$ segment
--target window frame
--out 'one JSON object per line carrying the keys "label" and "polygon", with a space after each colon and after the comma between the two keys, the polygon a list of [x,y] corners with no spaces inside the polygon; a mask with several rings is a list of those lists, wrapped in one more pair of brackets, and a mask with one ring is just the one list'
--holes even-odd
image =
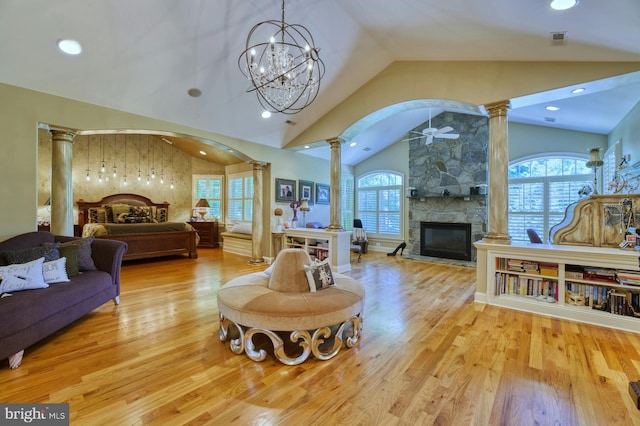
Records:
{"label": "window frame", "polygon": [[[215,207],[211,207],[208,209],[207,218],[215,217],[218,222],[222,219],[224,210],[224,194],[225,182],[224,175],[212,174],[192,174],[192,217],[197,217],[194,213],[196,208],[194,207],[199,199],[204,198],[209,202],[210,206],[214,205],[217,201],[219,204],[219,215],[215,215],[212,211]],[[220,197],[218,198],[212,196],[212,191],[209,187],[211,181],[220,181]],[[198,181],[203,180],[207,181],[205,192],[206,192],[205,196],[200,196],[198,193]]]}
{"label": "window frame", "polygon": [[[226,188],[227,200],[226,223],[247,222],[251,222],[253,215],[253,193],[254,189],[253,182],[253,171],[248,171],[246,172],[235,173],[227,175],[227,184]],[[231,185],[238,179],[242,179],[242,197],[238,198],[232,197]],[[242,213],[241,218],[230,218],[230,212],[231,206],[240,199]],[[251,194],[246,194],[247,188],[246,189],[247,182],[251,182]],[[250,209],[249,215],[247,215],[247,209]]]}
{"label": "window frame", "polygon": [[[544,243],[549,243],[549,232],[552,227],[558,223],[554,220],[551,224],[550,217],[558,213],[549,211],[551,198],[551,186],[555,183],[560,183],[575,182],[580,185],[587,184],[593,185],[592,173],[587,172],[583,174],[573,174],[547,175],[549,167],[545,164],[545,176],[508,177],[508,225],[509,232],[512,242],[530,242],[526,233],[526,228],[534,228],[542,238]],[[511,209],[512,199],[511,187],[514,185],[535,184],[536,183],[542,184],[542,207],[540,211],[534,210],[517,210],[515,211]],[[558,153],[552,154],[546,153],[543,155],[539,155],[520,158],[510,162],[508,168],[510,176],[510,169],[524,163],[543,160],[547,162],[550,160],[561,160],[588,161],[588,155],[584,155],[573,153]],[[522,224],[522,234],[515,232],[513,228],[520,228],[520,225],[515,225],[515,217],[527,216],[536,217],[542,217],[542,230],[535,226],[526,224]],[[576,191],[576,196],[572,198],[565,208],[572,203],[581,199]]]}
{"label": "window frame", "polygon": [[[404,188],[406,180],[403,173],[393,170],[373,170],[360,176],[355,179],[354,201],[355,205],[354,211],[355,215],[354,217],[362,220],[368,237],[383,240],[395,240],[402,239],[405,221],[404,214],[404,204],[403,200]],[[400,184],[393,185],[377,186],[362,186],[364,180],[377,175],[391,175],[400,180]],[[381,191],[390,191],[397,192],[397,197],[398,211],[380,210]],[[379,225],[381,222],[381,216],[387,216],[391,213],[398,218],[398,233],[381,233]],[[365,190],[369,192],[374,190],[376,210],[365,210],[361,208],[360,195]],[[373,226],[364,216],[364,212],[375,212],[375,223]]]}

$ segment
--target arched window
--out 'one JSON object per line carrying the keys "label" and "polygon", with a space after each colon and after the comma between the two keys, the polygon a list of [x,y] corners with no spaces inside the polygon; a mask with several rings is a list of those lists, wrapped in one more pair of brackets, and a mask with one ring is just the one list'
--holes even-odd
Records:
{"label": "arched window", "polygon": [[581,198],[580,190],[586,186],[592,187],[592,175],[593,171],[586,166],[587,159],[569,155],[562,155],[551,157],[547,156],[528,159],[511,164],[509,168],[509,218],[508,231],[513,242],[528,242],[527,229],[534,228],[546,244],[548,241],[549,229],[562,220],[567,206]]}
{"label": "arched window", "polygon": [[358,178],[356,192],[356,218],[361,219],[368,235],[381,238],[400,238],[402,230],[402,207],[403,175],[389,171],[376,171]]}

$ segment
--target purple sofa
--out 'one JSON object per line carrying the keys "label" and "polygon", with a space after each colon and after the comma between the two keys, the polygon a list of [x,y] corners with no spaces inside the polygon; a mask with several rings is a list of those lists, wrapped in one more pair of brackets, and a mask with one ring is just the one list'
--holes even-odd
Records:
{"label": "purple sofa", "polygon": [[[69,282],[53,284],[44,289],[28,290],[13,292],[12,296],[0,299],[0,360],[8,356],[11,369],[19,366],[24,350],[28,347],[71,323],[110,300],[119,303],[120,285],[120,274],[122,258],[127,249],[127,244],[119,241],[103,239],[95,239],[91,244],[92,257],[97,270],[84,271],[71,277]],[[54,235],[48,232],[30,232],[13,237],[0,243],[0,254],[11,251],[40,246],[44,243],[64,242],[78,238]],[[6,265],[5,255],[0,255],[0,264]]]}

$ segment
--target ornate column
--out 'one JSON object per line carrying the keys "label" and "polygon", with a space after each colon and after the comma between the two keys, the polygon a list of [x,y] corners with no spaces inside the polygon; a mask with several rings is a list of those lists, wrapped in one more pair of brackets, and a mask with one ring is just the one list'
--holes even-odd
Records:
{"label": "ornate column", "polygon": [[51,174],[51,232],[59,235],[74,236],[72,173],[73,141],[75,133],[69,130],[58,130],[50,129],[52,143]]}
{"label": "ornate column", "polygon": [[508,145],[507,122],[507,112],[510,107],[509,100],[484,105],[490,115],[489,126],[490,134],[488,160],[488,177],[489,181],[488,196],[489,217],[488,222],[488,234],[484,236],[483,241],[488,243],[505,244],[511,244],[511,239],[508,233]]}
{"label": "ornate column", "polygon": [[264,263],[262,248],[263,226],[263,167],[266,163],[254,161],[253,163],[253,183],[254,187],[253,198],[252,235],[252,256],[248,263],[255,264],[260,264]]}
{"label": "ornate column", "polygon": [[326,140],[331,145],[331,162],[330,167],[331,171],[330,180],[330,224],[327,229],[330,231],[342,231],[343,229],[340,223],[340,195],[341,173],[341,147],[343,140],[336,138]]}

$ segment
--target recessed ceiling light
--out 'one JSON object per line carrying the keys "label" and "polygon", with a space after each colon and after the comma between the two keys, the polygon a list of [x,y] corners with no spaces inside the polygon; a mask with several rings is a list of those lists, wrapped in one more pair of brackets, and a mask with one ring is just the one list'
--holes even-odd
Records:
{"label": "recessed ceiling light", "polygon": [[310,145],[305,145],[304,147],[305,149],[309,149],[310,147]]}
{"label": "recessed ceiling light", "polygon": [[64,53],[71,55],[77,55],[82,52],[82,48],[79,42],[71,39],[60,39],[57,43],[59,49]]}
{"label": "recessed ceiling light", "polygon": [[550,105],[549,105],[545,107],[547,109],[545,110],[552,111],[558,111],[559,109],[558,107]]}
{"label": "recessed ceiling light", "polygon": [[351,147],[353,147],[357,145],[357,142],[352,142],[348,145]]}
{"label": "recessed ceiling light", "polygon": [[201,96],[202,94],[201,90],[197,88],[189,88],[187,92],[189,96],[196,98]]}
{"label": "recessed ceiling light", "polygon": [[201,150],[201,151],[198,152],[202,155],[207,155],[207,153],[206,152]]}
{"label": "recessed ceiling light", "polygon": [[266,119],[270,117],[271,117],[272,113],[269,111],[266,110],[262,112],[261,115],[262,118]]}
{"label": "recessed ceiling light", "polygon": [[577,88],[571,91],[572,94],[576,94],[581,93],[585,91],[585,88]]}
{"label": "recessed ceiling light", "polygon": [[579,2],[579,0],[552,0],[550,5],[552,9],[557,10],[566,10],[576,6]]}

